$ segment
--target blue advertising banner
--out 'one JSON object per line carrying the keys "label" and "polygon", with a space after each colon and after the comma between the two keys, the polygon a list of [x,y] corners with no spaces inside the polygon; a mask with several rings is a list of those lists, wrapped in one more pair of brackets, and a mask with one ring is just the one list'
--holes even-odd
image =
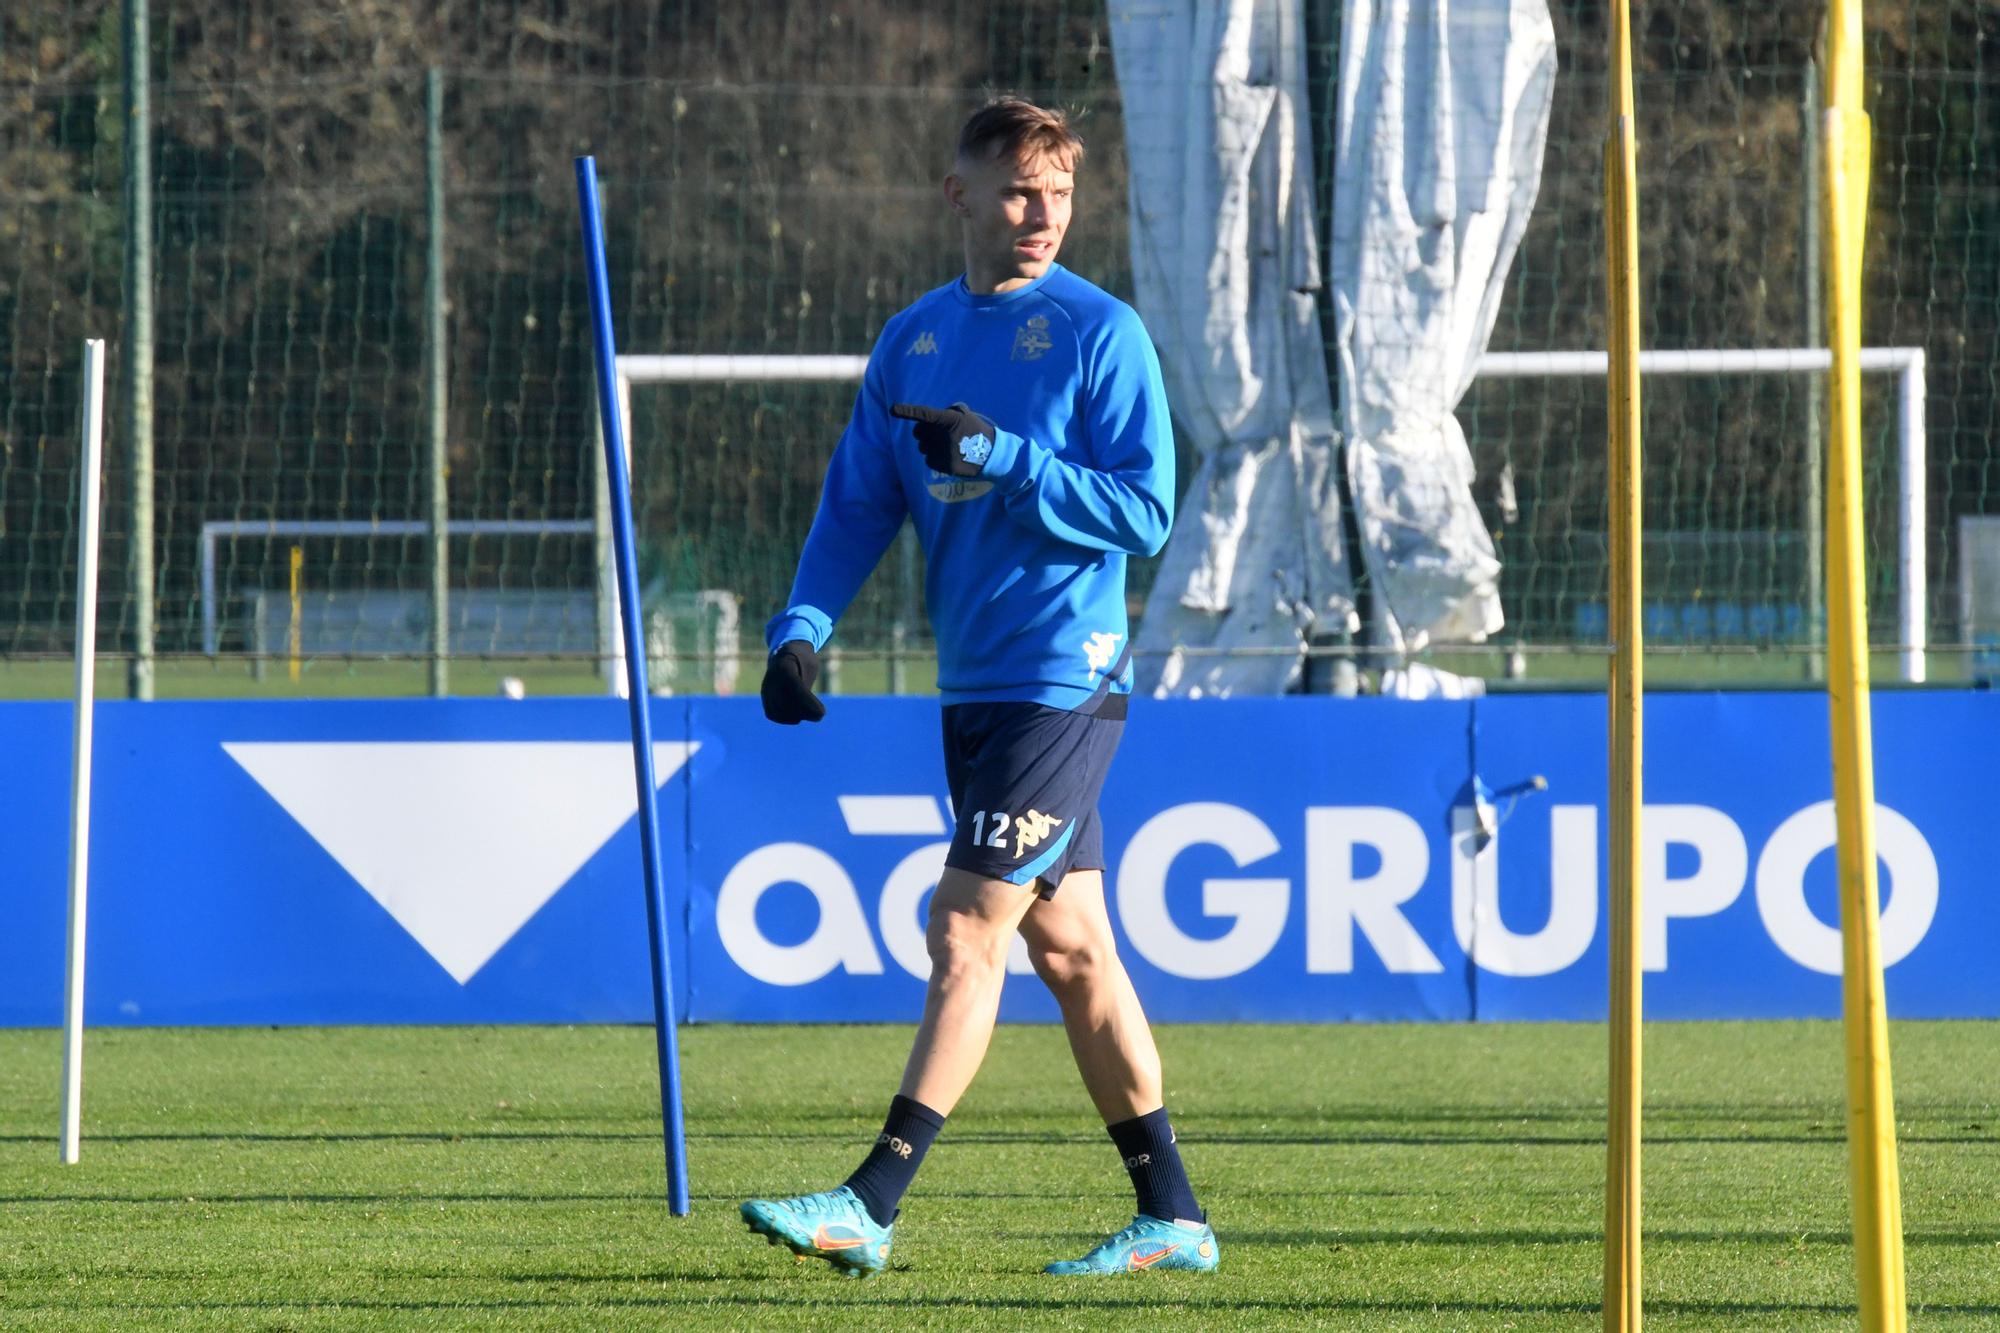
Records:
{"label": "blue advertising banner", "polygon": [[[597,699],[110,704],[99,707],[86,1017],[93,1024],[644,1021],[651,1019],[633,765],[622,703]],[[1104,798],[1108,894],[1123,957],[1156,1021],[1601,1019],[1606,995],[1605,701],[1594,695],[1512,695],[1465,701],[1297,698],[1136,704]],[[934,700],[839,697],[821,726],[774,728],[753,700],[693,698],[653,703],[678,1009],[691,1021],[914,1021],[927,973],[922,923],[951,828]],[[1826,700],[1817,694],[1661,694],[1648,700],[1643,851],[1647,1015],[1660,1018],[1835,1016],[1840,1008]],[[1989,891],[1974,770],[2000,739],[2000,700],[1985,692],[1886,693],[1875,700],[1878,825],[1890,1013],[1905,1017],[2000,1016],[2000,900]],[[60,1022],[68,821],[69,707],[0,704],[0,817],[11,887],[0,913],[0,1025]],[[1057,1011],[1017,945],[1002,1018],[1051,1021]]]}
{"label": "blue advertising banner", "polygon": [[[108,703],[98,711],[85,1012],[90,1024],[582,1021],[651,1017],[632,756],[625,714],[615,700],[547,700],[528,706],[498,701],[292,704]],[[66,887],[69,745],[66,705],[0,705],[0,739],[14,760],[4,775],[5,839],[17,877],[0,940],[0,1022],[18,1025],[60,1022]],[[672,793],[687,747],[677,739],[657,746],[663,791]],[[684,800],[661,800],[669,837],[685,846]],[[685,1001],[686,933],[675,932],[674,967]],[[662,706],[671,738],[685,735],[685,708]],[[670,877],[669,894],[685,894],[685,874]],[[684,920],[684,897],[669,907]]]}

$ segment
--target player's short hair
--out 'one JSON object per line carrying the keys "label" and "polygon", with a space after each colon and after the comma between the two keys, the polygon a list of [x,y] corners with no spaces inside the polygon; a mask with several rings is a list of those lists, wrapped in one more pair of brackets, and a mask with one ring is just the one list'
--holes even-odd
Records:
{"label": "player's short hair", "polygon": [[1002,96],[986,103],[969,117],[960,131],[956,151],[960,160],[977,161],[1003,156],[1032,159],[1046,156],[1073,171],[1084,158],[1084,145],[1063,111],[1045,108],[1018,96]]}

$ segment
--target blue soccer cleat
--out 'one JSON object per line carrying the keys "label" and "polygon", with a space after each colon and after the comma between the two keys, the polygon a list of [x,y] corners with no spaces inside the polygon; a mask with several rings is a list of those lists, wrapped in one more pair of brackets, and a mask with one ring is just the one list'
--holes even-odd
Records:
{"label": "blue soccer cleat", "polygon": [[1198,1224],[1168,1221],[1141,1214],[1128,1226],[1106,1239],[1081,1258],[1050,1263],[1044,1271],[1054,1275],[1105,1274],[1158,1270],[1212,1271],[1218,1266],[1219,1248],[1215,1235],[1205,1220]]}
{"label": "blue soccer cleat", "polygon": [[878,1225],[853,1191],[844,1185],[828,1192],[778,1200],[751,1200],[741,1204],[740,1213],[752,1231],[764,1235],[772,1245],[782,1243],[800,1257],[821,1257],[849,1276],[866,1277],[887,1267],[893,1225]]}

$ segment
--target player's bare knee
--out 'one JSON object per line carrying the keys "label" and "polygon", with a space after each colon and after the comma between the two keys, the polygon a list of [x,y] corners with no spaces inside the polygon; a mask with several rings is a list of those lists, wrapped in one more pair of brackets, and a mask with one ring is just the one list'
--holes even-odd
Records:
{"label": "player's bare knee", "polygon": [[987,975],[1004,968],[1010,933],[999,929],[991,922],[967,913],[933,914],[927,930],[926,942],[934,980]]}
{"label": "player's bare knee", "polygon": [[1115,962],[1115,955],[1109,946],[1096,940],[1064,941],[1061,945],[1029,945],[1029,956],[1037,974],[1059,999],[1087,995],[1101,984]]}

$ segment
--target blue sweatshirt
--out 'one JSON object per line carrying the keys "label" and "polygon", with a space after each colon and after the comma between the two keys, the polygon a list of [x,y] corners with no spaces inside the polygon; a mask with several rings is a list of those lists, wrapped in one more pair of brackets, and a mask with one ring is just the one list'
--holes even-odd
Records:
{"label": "blue sweatshirt", "polygon": [[[1130,692],[1125,572],[1127,555],[1153,555],[1165,544],[1174,505],[1174,447],[1157,355],[1135,310],[1054,263],[1046,274],[1026,286],[995,295],[974,295],[961,279],[929,293],[888,321],[873,351],[852,416],[832,458],[786,609],[766,626],[769,647],[800,638],[819,649],[909,515],[927,555],[926,599],[939,654],[939,689],[945,704],[1012,699],[1075,710],[1102,692]],[[996,439],[979,477],[953,477],[930,470],[918,448],[910,423],[890,417],[890,405],[906,402],[941,408],[961,401],[996,425]]]}

